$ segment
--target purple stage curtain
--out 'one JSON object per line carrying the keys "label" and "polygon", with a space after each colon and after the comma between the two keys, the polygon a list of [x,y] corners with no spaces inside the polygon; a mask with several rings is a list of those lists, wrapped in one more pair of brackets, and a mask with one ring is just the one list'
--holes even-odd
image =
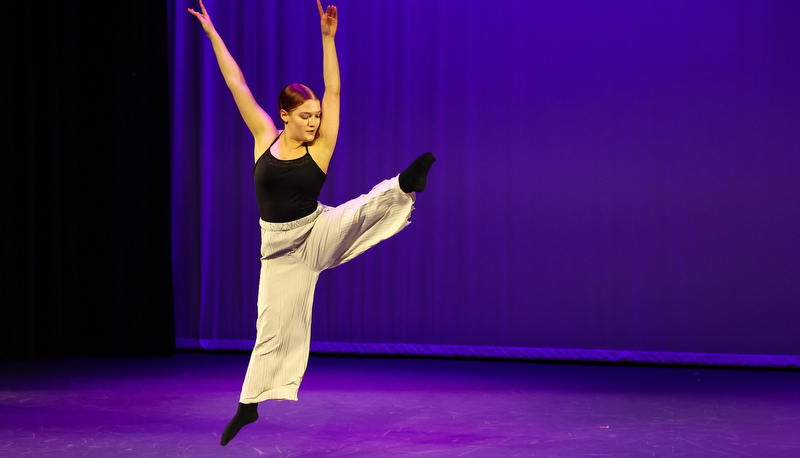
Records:
{"label": "purple stage curtain", "polygon": [[[379,181],[399,173],[417,154],[432,150],[439,159],[431,172],[428,189],[419,195],[410,227],[349,263],[323,274],[317,288],[312,337],[319,351],[445,349],[509,349],[509,354],[603,360],[630,353],[645,362],[723,362],[739,355],[780,355],[777,365],[796,366],[800,352],[800,219],[800,3],[781,1],[451,1],[411,0],[393,3],[347,0],[338,3],[340,17],[337,41],[342,77],[341,133],[321,201],[334,206],[367,191]],[[176,329],[179,348],[250,349],[255,335],[260,230],[252,180],[252,139],[221,77],[208,39],[186,8],[198,4],[170,1],[173,208],[172,223]],[[322,57],[318,15],[314,1],[207,1],[208,10],[261,106],[277,120],[277,94],[287,83],[304,82],[322,93]],[[769,358],[758,358],[753,365],[770,365]]]}

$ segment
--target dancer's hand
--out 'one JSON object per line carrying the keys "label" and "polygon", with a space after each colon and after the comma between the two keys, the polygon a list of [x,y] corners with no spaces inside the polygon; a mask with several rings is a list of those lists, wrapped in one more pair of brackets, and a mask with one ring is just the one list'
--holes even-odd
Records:
{"label": "dancer's hand", "polygon": [[202,14],[197,12],[190,8],[187,8],[188,12],[194,15],[198,20],[201,24],[204,30],[208,35],[215,31],[214,26],[206,9],[204,5],[202,0],[198,0],[201,8]]}
{"label": "dancer's hand", "polygon": [[328,5],[326,11],[323,10],[320,0],[317,0],[318,8],[321,20],[321,29],[323,37],[327,37],[334,38],[336,33],[337,25],[337,19],[338,15],[336,6]]}

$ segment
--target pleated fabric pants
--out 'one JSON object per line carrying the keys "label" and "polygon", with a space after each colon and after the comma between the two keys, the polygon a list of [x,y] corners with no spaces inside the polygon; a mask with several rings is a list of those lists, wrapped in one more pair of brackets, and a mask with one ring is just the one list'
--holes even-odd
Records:
{"label": "pleated fabric pants", "polygon": [[415,198],[415,193],[406,194],[401,190],[396,177],[380,183],[368,193],[334,208],[320,204],[314,213],[298,220],[285,223],[269,223],[261,220],[261,266],[257,304],[258,310],[256,343],[251,355],[240,398],[241,403],[255,403],[267,400],[297,400],[297,392],[307,366],[309,350],[313,296],[319,275],[322,271],[351,260],[375,244],[392,236],[408,225]]}

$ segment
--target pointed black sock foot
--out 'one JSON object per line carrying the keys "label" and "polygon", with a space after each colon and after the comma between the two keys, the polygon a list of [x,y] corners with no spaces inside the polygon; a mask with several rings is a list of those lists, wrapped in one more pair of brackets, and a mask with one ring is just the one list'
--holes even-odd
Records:
{"label": "pointed black sock foot", "polygon": [[225,428],[221,438],[221,445],[225,446],[233,439],[243,426],[254,422],[258,419],[257,406],[259,404],[244,404],[240,403],[236,413],[233,418]]}
{"label": "pointed black sock foot", "polygon": [[407,193],[412,192],[423,192],[426,186],[427,174],[433,164],[437,158],[431,153],[427,152],[416,158],[408,168],[399,175],[399,185],[402,190]]}

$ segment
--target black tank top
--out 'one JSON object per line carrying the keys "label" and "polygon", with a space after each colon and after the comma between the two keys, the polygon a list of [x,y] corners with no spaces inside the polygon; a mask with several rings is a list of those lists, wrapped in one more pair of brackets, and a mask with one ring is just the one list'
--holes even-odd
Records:
{"label": "black tank top", "polygon": [[299,219],[312,213],[316,210],[321,189],[326,179],[326,175],[315,162],[306,146],[306,154],[298,159],[288,160],[281,160],[274,157],[271,153],[269,147],[259,158],[254,167],[254,177],[257,202],[261,219],[268,222],[287,222]]}

